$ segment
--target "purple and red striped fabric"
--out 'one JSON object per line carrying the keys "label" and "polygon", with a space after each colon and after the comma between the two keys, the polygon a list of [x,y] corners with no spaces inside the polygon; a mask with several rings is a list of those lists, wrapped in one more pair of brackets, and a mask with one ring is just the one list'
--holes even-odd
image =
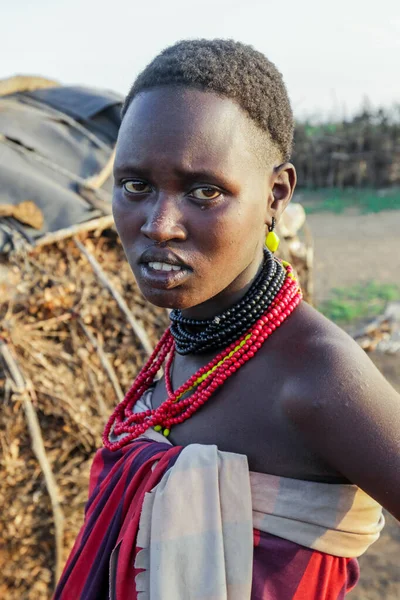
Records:
{"label": "purple and red striped fabric", "polygon": [[[161,480],[164,475],[175,463],[183,448],[144,439],[140,439],[114,452],[103,448],[97,451],[91,469],[89,488],[89,499],[85,508],[85,520],[68,559],[52,600],[138,600],[134,577],[139,573],[134,567],[135,557],[140,549],[136,544],[141,510],[145,493],[151,491]],[[340,600],[355,586],[359,575],[357,559],[337,557],[313,550],[264,532],[254,530],[253,578],[251,600]]]}
{"label": "purple and red striped fabric", "polygon": [[338,557],[319,552],[258,530],[254,530],[253,582],[251,600],[341,600],[356,584],[359,578],[359,568],[357,559]]}

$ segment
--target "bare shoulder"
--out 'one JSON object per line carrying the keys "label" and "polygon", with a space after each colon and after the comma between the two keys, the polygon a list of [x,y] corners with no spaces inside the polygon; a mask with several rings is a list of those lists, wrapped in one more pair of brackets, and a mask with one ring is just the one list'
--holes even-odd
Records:
{"label": "bare shoulder", "polygon": [[287,380],[282,399],[284,411],[292,425],[303,435],[306,442],[325,460],[350,481],[360,486],[399,519],[400,511],[400,396],[378,370],[366,354],[351,337],[307,304],[302,304],[288,331],[293,343],[288,355],[290,362],[290,375]]}
{"label": "bare shoulder", "polygon": [[348,334],[309,305],[303,302],[296,323],[294,323],[293,347],[290,353],[291,370],[293,377],[288,380],[288,385],[285,391],[285,400],[294,417],[307,418],[315,413],[320,414],[323,408],[329,409],[333,405],[338,409],[342,401],[346,407],[351,402],[355,403],[359,401],[365,404],[368,398],[379,390],[379,394],[392,396],[398,399],[399,395],[386,380],[368,356]]}

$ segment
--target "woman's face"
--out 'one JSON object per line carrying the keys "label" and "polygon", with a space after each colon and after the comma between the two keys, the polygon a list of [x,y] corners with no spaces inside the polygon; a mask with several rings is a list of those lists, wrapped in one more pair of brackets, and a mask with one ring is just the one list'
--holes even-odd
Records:
{"label": "woman's face", "polygon": [[185,315],[205,318],[235,301],[254,277],[261,263],[267,223],[271,221],[270,208],[273,201],[272,193],[274,169],[256,155],[256,133],[252,123],[240,107],[231,100],[197,90],[165,87],[143,92],[134,98],[122,122],[118,140],[114,171],[113,215],[126,255],[143,295],[152,303],[161,307],[188,309]]}

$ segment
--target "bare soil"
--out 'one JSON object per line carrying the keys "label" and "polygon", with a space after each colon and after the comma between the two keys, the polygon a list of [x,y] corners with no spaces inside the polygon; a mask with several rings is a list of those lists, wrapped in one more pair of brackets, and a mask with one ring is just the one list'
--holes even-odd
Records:
{"label": "bare soil", "polygon": [[[314,278],[316,304],[329,298],[333,288],[350,286],[355,283],[372,281],[400,284],[400,211],[386,211],[375,214],[361,215],[354,211],[349,211],[343,214],[319,213],[308,215],[308,222],[313,233],[315,253]],[[353,600],[400,600],[400,524],[392,517],[386,514],[386,525],[380,539],[360,558],[361,578],[357,588],[348,596]],[[371,353],[370,357],[388,380],[400,392],[400,354],[390,355]]]}
{"label": "bare soil", "polygon": [[384,283],[395,283],[400,284],[400,211],[383,211],[379,213],[362,215],[353,210],[340,214],[333,214],[328,212],[311,214],[307,217],[314,239],[315,258],[314,271],[315,299],[317,304],[322,301],[328,299],[333,288],[350,286],[357,282],[367,282],[373,280]]}

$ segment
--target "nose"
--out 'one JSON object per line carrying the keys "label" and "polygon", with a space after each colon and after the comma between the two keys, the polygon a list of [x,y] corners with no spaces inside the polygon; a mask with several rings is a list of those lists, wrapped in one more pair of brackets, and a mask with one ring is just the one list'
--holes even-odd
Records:
{"label": "nose", "polygon": [[173,196],[165,194],[159,194],[156,201],[149,206],[149,210],[145,221],[141,228],[141,232],[148,238],[153,241],[159,243],[163,243],[175,240],[182,241],[186,239],[187,235],[186,230],[182,222],[182,213],[177,204],[177,200]]}

